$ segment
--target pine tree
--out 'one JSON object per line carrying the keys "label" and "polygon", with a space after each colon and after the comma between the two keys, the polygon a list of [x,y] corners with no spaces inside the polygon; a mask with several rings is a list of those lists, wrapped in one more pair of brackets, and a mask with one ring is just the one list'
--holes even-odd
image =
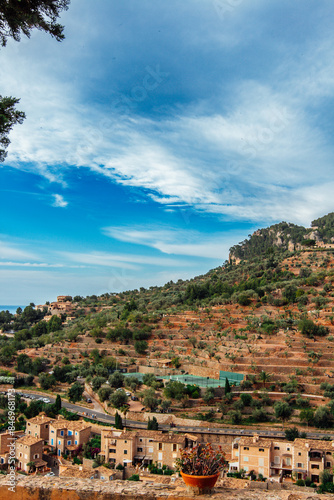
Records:
{"label": "pine tree", "polygon": [[58,41],[64,40],[63,27],[56,21],[63,10],[67,10],[69,5],[70,0],[19,0],[8,0],[4,1],[0,1],[0,44],[5,47],[8,38],[12,38],[19,42],[21,33],[29,37],[32,29],[36,28],[44,31],[48,33]]}
{"label": "pine tree", "polygon": [[231,392],[231,387],[228,379],[226,376],[225,387],[225,394],[227,394]]}

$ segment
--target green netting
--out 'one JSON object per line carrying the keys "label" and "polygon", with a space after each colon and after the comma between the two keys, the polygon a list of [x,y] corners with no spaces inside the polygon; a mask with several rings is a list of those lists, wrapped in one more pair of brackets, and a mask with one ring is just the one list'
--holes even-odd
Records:
{"label": "green netting", "polygon": [[233,382],[240,383],[243,381],[244,377],[244,375],[239,373],[229,372],[224,371],[220,371],[220,380],[228,378],[229,382]]}
{"label": "green netting", "polygon": [[[214,379],[207,377],[202,377],[194,375],[187,374],[175,375],[155,375],[159,378],[167,380],[176,380],[181,382],[185,384],[194,384],[200,387],[211,387],[216,388],[221,387],[225,387],[226,378],[228,378],[230,384],[234,384],[239,385],[244,377],[242,374],[230,372],[225,372],[221,371],[220,373],[221,379]],[[144,374],[137,372],[135,373],[124,373],[125,377],[133,376],[137,378],[142,381]]]}

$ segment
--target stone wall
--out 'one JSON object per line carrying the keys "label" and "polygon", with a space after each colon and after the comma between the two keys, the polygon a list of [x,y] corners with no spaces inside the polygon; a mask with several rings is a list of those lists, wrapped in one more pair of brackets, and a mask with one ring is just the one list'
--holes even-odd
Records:
{"label": "stone wall", "polygon": [[[65,478],[30,477],[20,476],[13,492],[9,491],[6,476],[1,476],[0,481],[0,500],[8,500],[113,500],[188,500],[194,497],[187,492],[183,484],[178,485],[152,484],[147,486],[144,482],[114,481],[106,481]],[[285,489],[274,491],[257,489],[253,490],[249,487],[235,485],[231,480],[225,480],[219,484],[227,483],[225,487],[219,486],[212,491],[211,495],[201,495],[201,500],[218,499],[239,500],[319,500],[319,494],[304,488]],[[331,500],[334,495],[321,495],[322,500]]]}

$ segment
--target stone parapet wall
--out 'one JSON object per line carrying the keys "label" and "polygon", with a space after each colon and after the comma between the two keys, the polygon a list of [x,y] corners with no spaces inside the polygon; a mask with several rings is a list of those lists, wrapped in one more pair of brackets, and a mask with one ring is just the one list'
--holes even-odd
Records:
{"label": "stone parapet wall", "polygon": [[[20,476],[13,492],[8,490],[6,475],[0,478],[0,500],[8,500],[115,500],[188,500],[195,497],[187,492],[183,484],[178,486],[161,484],[156,483],[148,486],[143,482],[138,483],[118,480],[105,482],[106,481],[65,478],[29,477]],[[239,500],[319,500],[319,495],[308,488],[290,488],[272,491],[263,489],[252,490],[248,485],[236,484],[228,478],[228,480],[221,481],[217,488],[212,491],[211,495],[201,495],[201,500],[218,499]],[[321,495],[322,500],[331,500],[334,495]]]}

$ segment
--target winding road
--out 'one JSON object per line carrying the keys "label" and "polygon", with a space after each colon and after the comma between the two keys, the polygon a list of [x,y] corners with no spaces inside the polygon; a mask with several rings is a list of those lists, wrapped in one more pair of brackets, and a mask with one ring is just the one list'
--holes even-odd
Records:
{"label": "winding road", "polygon": [[[240,436],[250,436],[257,434],[262,437],[275,438],[285,438],[285,431],[256,429],[225,428],[208,428],[201,426],[190,426],[178,425],[173,427],[174,431],[180,432],[223,435]],[[106,413],[92,409],[85,408],[80,405],[75,404],[62,400],[62,406],[69,410],[69,411],[76,412],[81,416],[90,418],[94,421],[109,424],[114,424],[116,419],[112,416]],[[147,422],[140,422],[127,419],[122,419],[125,427],[147,429]],[[330,437],[331,440],[334,440],[334,435],[315,432],[307,432],[307,437],[311,439],[321,439]],[[46,397],[53,403],[55,402],[55,398],[50,397],[49,395],[35,394],[29,392],[30,399],[39,399],[42,397]],[[159,424],[159,430],[171,430],[170,425],[165,425]],[[23,394],[28,394],[28,390],[24,393],[20,392],[17,393],[24,397]]]}

